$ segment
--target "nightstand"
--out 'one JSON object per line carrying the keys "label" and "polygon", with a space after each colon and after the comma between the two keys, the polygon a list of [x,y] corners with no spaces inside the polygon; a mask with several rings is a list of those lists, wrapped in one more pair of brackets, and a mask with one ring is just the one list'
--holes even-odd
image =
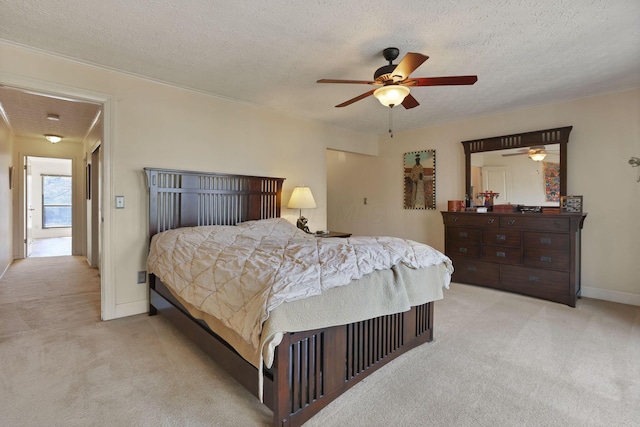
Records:
{"label": "nightstand", "polygon": [[351,236],[351,233],[347,233],[335,231],[329,231],[329,233],[327,234],[315,234],[316,237],[331,238],[331,237],[340,238],[347,238]]}

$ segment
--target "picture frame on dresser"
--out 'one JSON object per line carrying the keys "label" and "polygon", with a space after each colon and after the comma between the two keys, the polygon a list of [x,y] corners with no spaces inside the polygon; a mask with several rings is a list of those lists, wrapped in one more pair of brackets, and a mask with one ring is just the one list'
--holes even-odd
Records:
{"label": "picture frame on dresser", "polygon": [[583,196],[576,196],[570,195],[572,196],[560,196],[560,212],[567,213],[581,213],[583,209]]}

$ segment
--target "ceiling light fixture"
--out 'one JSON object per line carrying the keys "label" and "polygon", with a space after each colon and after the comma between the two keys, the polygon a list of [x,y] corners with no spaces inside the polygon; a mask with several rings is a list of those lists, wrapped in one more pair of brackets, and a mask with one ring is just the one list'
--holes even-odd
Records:
{"label": "ceiling light fixture", "polygon": [[55,144],[61,141],[62,139],[62,137],[57,135],[47,134],[44,135],[44,136],[50,143]]}
{"label": "ceiling light fixture", "polygon": [[47,119],[51,121],[59,121],[60,119],[59,115],[55,114],[47,114]]}
{"label": "ceiling light fixture", "polygon": [[530,153],[529,156],[533,161],[543,161],[547,154],[545,150],[534,150],[536,151]]}
{"label": "ceiling light fixture", "polygon": [[410,91],[408,87],[401,85],[386,85],[375,90],[373,94],[384,106],[391,107],[401,104]]}

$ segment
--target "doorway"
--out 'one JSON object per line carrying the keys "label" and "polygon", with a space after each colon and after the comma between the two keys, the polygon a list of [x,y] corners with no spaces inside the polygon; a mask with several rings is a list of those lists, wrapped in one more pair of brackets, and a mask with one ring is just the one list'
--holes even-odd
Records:
{"label": "doorway", "polygon": [[25,257],[72,256],[72,236],[73,188],[72,159],[25,156],[24,184],[25,193],[24,197],[25,227],[24,233]]}

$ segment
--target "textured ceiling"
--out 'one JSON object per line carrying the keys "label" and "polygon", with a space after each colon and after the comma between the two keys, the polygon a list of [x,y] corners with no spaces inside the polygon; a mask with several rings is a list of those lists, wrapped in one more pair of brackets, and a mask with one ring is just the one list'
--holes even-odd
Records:
{"label": "textured ceiling", "polygon": [[640,0],[433,0],[428,2],[412,0],[381,1],[319,0],[312,1],[276,0],[265,1],[165,0],[0,0],[0,38],[89,62],[251,104],[260,105],[289,114],[373,134],[386,133],[389,113],[372,96],[342,109],[333,106],[369,90],[371,86],[316,84],[319,78],[370,80],[375,70],[386,63],[381,54],[384,47],[399,47],[401,57],[407,52],[419,52],[431,57],[411,75],[421,77],[476,74],[479,82],[471,86],[417,87],[410,92],[422,105],[409,111],[399,107],[392,111],[395,132],[489,113],[640,86]]}
{"label": "textured ceiling", "polygon": [[[92,130],[101,109],[101,105],[55,98],[34,93],[22,91],[0,86],[0,106],[9,123],[14,134],[21,137],[38,138],[43,138],[45,134],[61,135],[66,142],[82,143]],[[59,121],[53,121],[46,117],[50,114],[58,115]]]}

